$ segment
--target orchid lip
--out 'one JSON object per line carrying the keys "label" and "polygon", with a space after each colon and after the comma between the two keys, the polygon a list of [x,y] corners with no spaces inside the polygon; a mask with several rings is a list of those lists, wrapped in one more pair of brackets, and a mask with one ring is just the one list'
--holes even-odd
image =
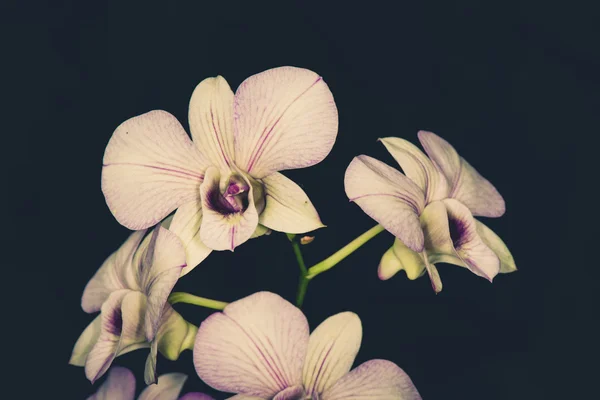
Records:
{"label": "orchid lip", "polygon": [[242,178],[232,175],[223,194],[220,192],[218,187],[212,188],[208,193],[208,202],[207,206],[213,210],[223,215],[229,215],[239,213],[245,211],[248,206],[248,197],[249,185],[244,182]]}
{"label": "orchid lip", "polygon": [[318,400],[318,396],[313,396],[307,395],[305,391],[302,386],[291,386],[281,391],[274,396],[272,400],[308,400],[313,399]]}
{"label": "orchid lip", "polygon": [[465,222],[461,220],[453,218],[449,218],[448,223],[449,221],[449,229],[450,237],[452,241],[454,248],[458,249],[467,241],[465,236],[467,232],[467,228]]}

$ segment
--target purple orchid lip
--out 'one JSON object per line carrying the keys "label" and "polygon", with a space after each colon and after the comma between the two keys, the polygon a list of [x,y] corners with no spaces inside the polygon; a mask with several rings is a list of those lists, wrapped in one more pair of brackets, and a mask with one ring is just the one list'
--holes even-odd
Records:
{"label": "purple orchid lip", "polygon": [[449,217],[448,221],[449,223],[449,231],[450,237],[455,248],[460,248],[467,240],[466,236],[467,231],[467,227],[465,222],[459,219]]}
{"label": "purple orchid lip", "polygon": [[211,188],[208,193],[208,207],[217,212],[225,216],[243,212],[247,209],[249,204],[248,195],[250,187],[240,176],[233,175],[229,178],[229,182],[224,193],[221,194],[218,187]]}

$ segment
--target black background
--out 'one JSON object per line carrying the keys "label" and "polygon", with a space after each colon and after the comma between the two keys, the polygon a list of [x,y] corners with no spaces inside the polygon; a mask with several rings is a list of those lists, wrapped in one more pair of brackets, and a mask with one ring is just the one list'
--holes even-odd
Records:
{"label": "black background", "polygon": [[[129,235],[109,213],[99,186],[103,151],[114,129],[124,120],[153,109],[164,109],[175,115],[187,129],[187,103],[196,84],[206,77],[223,75],[234,89],[248,76],[276,66],[293,65],[317,71],[331,87],[339,112],[339,135],[330,156],[314,168],[285,172],[308,193],[327,227],[317,232],[315,242],[304,248],[307,263],[314,264],[375,224],[344,196],[343,173],[354,155],[366,154],[396,165],[377,138],[396,135],[416,143],[419,128],[438,133],[498,188],[508,204],[503,218],[483,221],[503,238],[515,257],[519,272],[497,277],[493,284],[454,266],[439,266],[445,290],[436,297],[426,277],[410,282],[402,274],[382,283],[375,272],[380,257],[393,241],[385,232],[310,284],[304,308],[312,329],[328,316],[347,309],[356,312],[363,322],[363,343],[355,364],[374,358],[390,359],[408,372],[424,399],[477,399],[586,398],[596,379],[592,337],[598,310],[593,306],[597,258],[592,235],[596,180],[586,177],[583,163],[594,163],[595,146],[599,56],[595,9],[549,3],[462,2],[322,2],[191,2],[60,2],[3,3],[6,114],[4,158],[9,164],[3,171],[8,187],[9,242],[4,241],[7,267],[3,364],[13,372],[20,397],[84,398],[95,390],[86,379],[82,368],[67,365],[71,348],[92,317],[79,308],[82,289],[105,258]],[[298,269],[285,235],[275,234],[245,243],[234,252],[214,253],[175,288],[229,302],[262,289],[294,300]],[[191,352],[185,352],[176,363],[159,358],[159,373],[182,371],[190,376],[183,391],[200,390],[225,398],[202,383],[193,370]],[[145,350],[118,357],[112,365],[125,365],[135,372],[141,392]],[[211,311],[185,305],[175,307],[188,319],[198,325]],[[577,154],[585,147],[590,155]]]}

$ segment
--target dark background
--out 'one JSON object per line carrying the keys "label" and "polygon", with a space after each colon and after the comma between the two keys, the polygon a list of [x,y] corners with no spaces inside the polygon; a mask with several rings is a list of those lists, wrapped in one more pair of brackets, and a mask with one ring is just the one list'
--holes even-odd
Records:
{"label": "dark background", "polygon": [[[82,399],[94,391],[81,368],[66,365],[74,342],[93,317],[79,308],[83,287],[103,261],[129,234],[110,214],[100,189],[101,156],[113,131],[124,120],[156,108],[174,113],[187,129],[187,105],[195,85],[208,76],[223,75],[234,89],[248,76],[276,66],[293,65],[317,71],[331,87],[339,110],[339,135],[330,156],[317,166],[285,173],[306,190],[328,228],[317,231],[315,242],[303,248],[308,265],[314,264],[375,224],[371,219],[345,197],[342,174],[353,157],[364,153],[396,165],[376,138],[396,135],[416,143],[419,128],[438,133],[499,189],[508,206],[503,218],[484,221],[508,243],[520,271],[497,277],[493,284],[455,266],[439,266],[445,289],[436,297],[426,277],[411,282],[401,273],[387,282],[378,281],[376,270],[380,256],[393,243],[391,234],[382,234],[310,284],[304,308],[312,329],[328,316],[347,309],[358,313],[363,323],[363,343],[355,364],[374,358],[390,359],[408,372],[424,399],[563,399],[587,396],[596,378],[594,332],[598,311],[593,305],[597,259],[591,236],[596,205],[594,163],[599,59],[596,9],[560,3],[454,2],[399,2],[394,6],[376,2],[200,2],[137,2],[3,2],[5,119],[4,176],[10,190],[4,191],[10,228],[6,245],[5,310],[3,364],[16,376],[10,384],[27,398],[38,396]],[[275,234],[243,244],[234,253],[214,253],[175,288],[229,302],[262,289],[294,300],[298,269],[285,235]],[[183,389],[213,392],[196,376],[189,351],[174,363],[159,357],[159,373],[182,371],[191,376]],[[125,365],[135,372],[140,392],[146,351],[139,351],[117,358],[113,365]],[[175,307],[188,319],[198,325],[211,311],[185,305]]]}

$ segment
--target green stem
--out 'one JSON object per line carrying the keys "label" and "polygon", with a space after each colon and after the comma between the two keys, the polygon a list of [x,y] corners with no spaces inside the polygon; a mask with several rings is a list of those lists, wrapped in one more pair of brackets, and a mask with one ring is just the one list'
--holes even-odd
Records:
{"label": "green stem", "polygon": [[296,302],[297,307],[301,308],[306,294],[308,283],[317,275],[330,269],[385,229],[380,225],[376,225],[333,254],[329,257],[309,268],[306,267],[301,251],[299,242],[295,239],[295,235],[288,234],[288,237],[291,242],[301,272],[298,287]]}
{"label": "green stem", "polygon": [[308,280],[312,279],[319,274],[328,270],[333,267],[367,242],[385,229],[381,225],[377,225],[362,234],[332,255],[324,260],[309,268],[306,277]]}
{"label": "green stem", "polygon": [[296,235],[288,234],[288,239],[291,241],[293,250],[298,264],[300,269],[300,275],[297,293],[296,303],[297,307],[301,308],[305,296],[308,284],[308,280],[306,276],[308,272],[306,265],[304,261],[299,242],[296,238]]}
{"label": "green stem", "polygon": [[171,305],[178,303],[185,303],[204,307],[218,310],[222,310],[229,304],[226,302],[218,301],[193,295],[185,292],[174,292],[169,296],[168,300]]}

